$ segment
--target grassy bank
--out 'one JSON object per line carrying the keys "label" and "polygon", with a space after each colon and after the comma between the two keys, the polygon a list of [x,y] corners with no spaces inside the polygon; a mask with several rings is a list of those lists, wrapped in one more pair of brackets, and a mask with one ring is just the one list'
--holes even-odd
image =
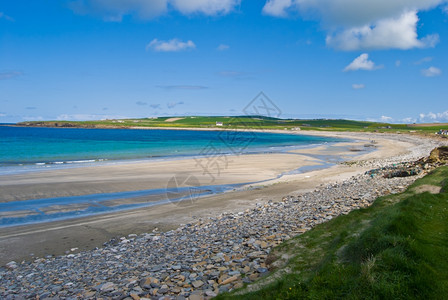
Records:
{"label": "grassy bank", "polygon": [[330,119],[315,119],[311,120],[301,119],[283,119],[260,116],[236,116],[232,117],[218,116],[187,116],[185,117],[166,117],[135,119],[88,121],[46,121],[24,122],[19,123],[19,125],[26,126],[65,127],[104,128],[127,128],[131,127],[144,128],[158,127],[167,128],[205,128],[228,129],[270,129],[305,130],[348,131],[382,132],[423,133],[432,135],[441,129],[448,129],[448,125],[444,124],[394,124],[360,121]]}
{"label": "grassy bank", "polygon": [[441,167],[413,184],[405,193],[378,198],[370,208],[354,211],[347,215],[339,217],[285,243],[276,248],[272,253],[273,265],[276,269],[254,286],[233,294],[220,295],[218,299],[353,299],[446,299],[448,290],[448,167]]}

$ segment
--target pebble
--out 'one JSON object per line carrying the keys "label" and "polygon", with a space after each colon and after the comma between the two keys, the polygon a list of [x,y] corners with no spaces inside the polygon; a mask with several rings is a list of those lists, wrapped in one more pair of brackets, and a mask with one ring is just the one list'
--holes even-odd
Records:
{"label": "pebble", "polygon": [[[426,172],[416,176],[393,178],[383,178],[380,169],[373,177],[368,174],[360,174],[346,180],[322,186],[313,191],[293,196],[285,196],[281,200],[254,204],[253,208],[234,213],[226,212],[212,218],[197,218],[195,222],[183,225],[175,230],[167,232],[154,231],[140,235],[132,234],[106,242],[101,248],[55,257],[49,256],[24,263],[10,262],[0,269],[0,299],[40,298],[71,299],[208,299],[220,293],[230,291],[252,282],[269,273],[269,266],[266,261],[272,248],[283,242],[339,215],[348,213],[353,210],[369,206],[379,196],[400,192]],[[417,145],[410,153],[390,158],[355,162],[350,164],[374,168],[390,168],[399,163],[416,160],[426,155],[435,147],[433,141]],[[80,251],[72,247],[71,252]]]}

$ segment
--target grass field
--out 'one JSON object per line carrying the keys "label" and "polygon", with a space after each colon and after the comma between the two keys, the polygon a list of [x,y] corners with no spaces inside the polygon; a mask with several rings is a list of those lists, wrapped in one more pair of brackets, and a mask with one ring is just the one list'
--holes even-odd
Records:
{"label": "grass field", "polygon": [[[135,119],[109,120],[93,121],[46,121],[24,122],[18,125],[35,126],[66,127],[88,127],[107,128],[118,127],[122,128],[131,127],[151,128],[152,127],[175,128],[206,128],[229,129],[283,129],[293,130],[299,128],[303,130],[347,131],[386,132],[417,133],[424,134],[433,134],[441,129],[448,129],[448,125],[444,124],[412,124],[408,125],[404,124],[394,124],[359,121],[331,119],[317,119],[311,120],[289,119],[282,119],[259,116],[236,116],[232,117],[218,116],[209,117],[199,116],[188,116],[184,117],[166,117]],[[217,122],[222,123],[222,126],[217,126]]]}
{"label": "grass field", "polygon": [[[231,294],[219,295],[218,299],[443,299],[447,299],[448,291],[448,167],[442,167],[416,182],[403,193],[379,198],[371,207],[355,211],[318,226],[308,232],[282,244],[273,251],[273,258],[288,257],[283,264],[260,282],[261,290],[254,292],[244,290]],[[423,191],[429,186],[436,190],[442,188],[440,193],[434,195]]]}

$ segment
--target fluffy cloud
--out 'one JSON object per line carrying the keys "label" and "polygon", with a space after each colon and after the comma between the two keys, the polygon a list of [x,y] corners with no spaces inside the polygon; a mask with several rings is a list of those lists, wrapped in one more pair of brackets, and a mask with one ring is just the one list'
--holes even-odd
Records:
{"label": "fluffy cloud", "polygon": [[196,47],[196,45],[190,40],[186,42],[181,41],[177,39],[172,39],[168,41],[161,41],[157,39],[153,39],[146,47],[147,51],[151,49],[154,51],[161,52],[174,52],[197,48]]}
{"label": "fluffy cloud", "polygon": [[408,117],[403,119],[402,119],[400,123],[407,123],[405,124],[416,123],[417,121],[417,119],[416,118]]}
{"label": "fluffy cloud", "polygon": [[392,122],[393,120],[393,118],[388,116],[381,116],[380,121],[386,123]]}
{"label": "fluffy cloud", "polygon": [[406,124],[417,123],[444,123],[448,122],[448,111],[444,111],[446,112],[432,113],[434,112],[424,113],[420,113],[418,117],[408,117],[400,119],[396,119],[388,116],[382,116],[379,118],[369,118],[368,121],[376,122],[393,123],[402,123]]}
{"label": "fluffy cloud", "polygon": [[335,32],[327,35],[326,44],[337,49],[348,51],[362,49],[388,49],[392,48],[404,50],[415,48],[424,48],[433,47],[439,42],[439,36],[436,34],[427,36],[419,40],[416,30],[418,19],[416,10],[404,13],[397,18],[383,19],[379,21],[374,25],[367,25],[360,27],[355,27],[340,31]]}
{"label": "fluffy cloud", "polygon": [[360,89],[364,89],[365,87],[365,85],[363,84],[352,84],[352,88],[356,90]]}
{"label": "fluffy cloud", "polygon": [[376,66],[374,62],[368,59],[369,55],[366,53],[362,54],[353,60],[349,65],[345,67],[343,71],[345,72],[349,71],[366,70],[370,71],[373,70],[378,69],[383,67],[381,66]]}
{"label": "fluffy cloud", "polygon": [[240,0],[125,0],[75,0],[70,3],[70,7],[75,13],[83,15],[89,14],[102,17],[106,21],[120,22],[125,15],[135,15],[143,19],[148,19],[156,17],[166,13],[171,10],[176,10],[183,14],[187,15],[197,13],[208,15],[226,14],[232,11],[236,6],[240,4]]}
{"label": "fluffy cloud", "polygon": [[426,122],[430,122],[428,123],[435,122],[448,122],[448,111],[443,112],[437,113],[430,112],[426,114],[425,113],[421,113],[419,116],[419,117],[418,121],[423,123]]}
{"label": "fluffy cloud", "polygon": [[432,66],[426,69],[422,69],[421,72],[423,76],[428,77],[433,77],[438,76],[442,74],[442,71],[438,68]]}
{"label": "fluffy cloud", "polygon": [[263,9],[263,13],[279,17],[287,16],[290,11],[298,12],[304,19],[316,19],[321,21],[322,27],[328,32],[326,41],[329,46],[342,50],[377,49],[404,49],[432,47],[438,42],[438,35],[434,34],[419,39],[417,33],[418,11],[430,9],[448,1],[446,0],[367,0],[363,1],[355,0],[268,0]]}
{"label": "fluffy cloud", "polygon": [[296,6],[297,5],[297,1],[289,0],[268,0],[263,8],[263,13],[269,15],[279,17],[285,17],[289,14],[287,11],[291,8]]}

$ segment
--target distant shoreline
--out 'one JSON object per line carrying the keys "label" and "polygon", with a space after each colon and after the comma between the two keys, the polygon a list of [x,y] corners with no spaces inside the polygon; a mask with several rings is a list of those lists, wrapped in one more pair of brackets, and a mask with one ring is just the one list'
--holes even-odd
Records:
{"label": "distant shoreline", "polygon": [[284,119],[272,117],[247,115],[245,116],[203,116],[163,117],[128,119],[114,119],[83,121],[28,121],[4,125],[6,126],[25,127],[60,128],[106,129],[157,130],[184,130],[207,131],[252,131],[302,133],[306,132],[310,135],[314,135],[314,132],[351,132],[390,133],[409,134],[413,136],[422,136],[440,139],[447,139],[448,135],[436,134],[442,130],[448,130],[448,123],[397,124],[376,122],[347,120],[348,119]]}

